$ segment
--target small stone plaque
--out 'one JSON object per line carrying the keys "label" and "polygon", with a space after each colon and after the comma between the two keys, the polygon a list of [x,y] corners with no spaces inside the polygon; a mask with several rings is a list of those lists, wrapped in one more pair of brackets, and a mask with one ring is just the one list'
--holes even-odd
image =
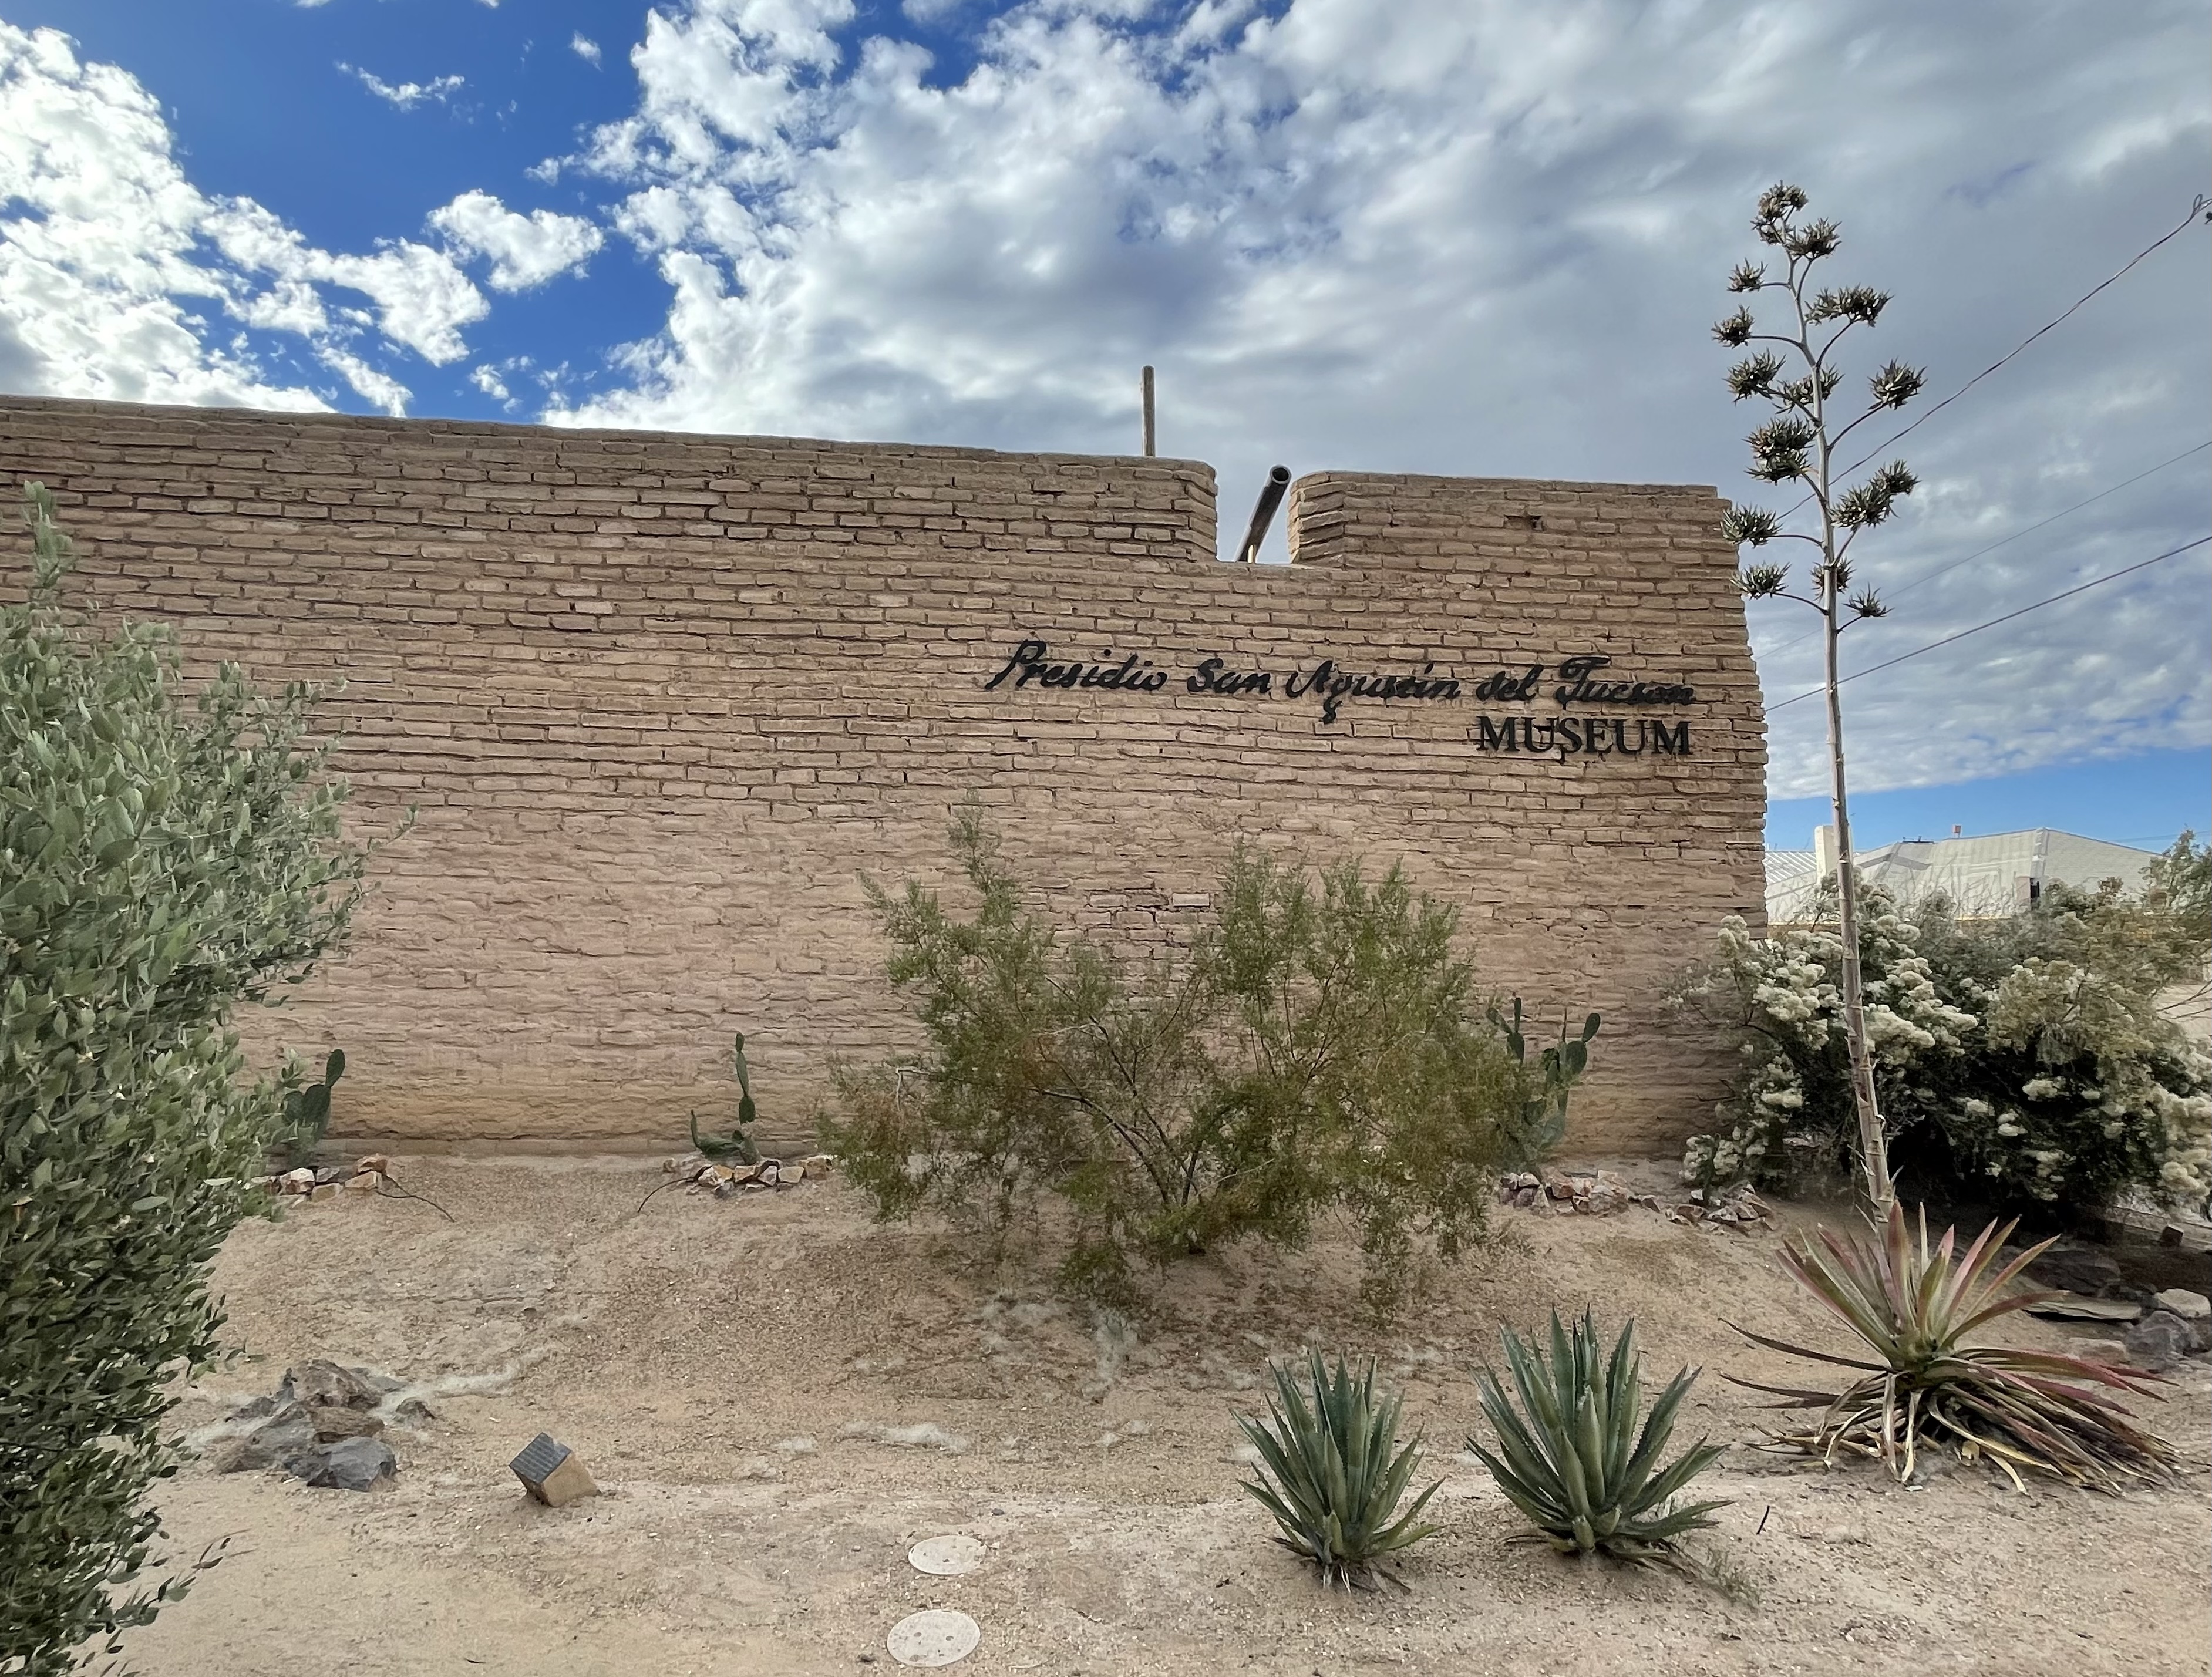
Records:
{"label": "small stone plaque", "polygon": [[900,1665],[918,1668],[937,1668],[958,1662],[974,1650],[980,1642],[980,1626],[965,1613],[939,1609],[913,1613],[893,1626],[887,1638],[887,1649]]}
{"label": "small stone plaque", "polygon": [[548,1434],[540,1433],[511,1461],[511,1469],[534,1496],[544,1482],[572,1453],[568,1448],[560,1444]]}
{"label": "small stone plaque", "polygon": [[928,1538],[914,1545],[908,1553],[910,1565],[917,1571],[933,1576],[960,1576],[978,1570],[985,1556],[985,1545],[973,1535],[955,1534]]}

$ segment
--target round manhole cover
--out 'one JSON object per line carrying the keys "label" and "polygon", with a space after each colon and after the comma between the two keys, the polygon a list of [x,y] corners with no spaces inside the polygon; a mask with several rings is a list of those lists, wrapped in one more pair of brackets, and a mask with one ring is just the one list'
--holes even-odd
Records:
{"label": "round manhole cover", "polygon": [[972,1535],[956,1534],[933,1537],[916,1543],[908,1552],[909,1565],[923,1573],[937,1576],[956,1576],[972,1572],[980,1566],[985,1556],[985,1544]]}
{"label": "round manhole cover", "polygon": [[980,1641],[980,1627],[969,1615],[957,1611],[937,1609],[911,1614],[891,1628],[887,1639],[888,1650],[901,1665],[916,1668],[942,1667],[956,1663],[975,1650]]}

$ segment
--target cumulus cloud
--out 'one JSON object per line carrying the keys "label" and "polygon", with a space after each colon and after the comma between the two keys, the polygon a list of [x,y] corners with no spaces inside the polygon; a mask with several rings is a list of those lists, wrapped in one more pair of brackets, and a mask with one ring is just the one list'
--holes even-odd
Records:
{"label": "cumulus cloud", "polygon": [[465,85],[465,77],[456,74],[438,76],[427,82],[388,83],[371,72],[341,62],[337,68],[354,76],[369,93],[403,111],[409,111],[425,102],[444,103]]}
{"label": "cumulus cloud", "polygon": [[[314,246],[254,199],[203,195],[179,169],[158,105],[137,80],[118,66],[81,63],[64,34],[0,27],[0,370],[10,388],[85,398],[303,409],[327,404],[316,388],[270,376],[246,333],[284,334],[366,400],[389,412],[404,412],[410,393],[398,378],[361,353],[364,328],[439,365],[467,353],[461,329],[485,317],[489,306],[447,252],[410,240],[385,240],[369,253],[334,252]],[[222,332],[218,316],[247,331]]]}
{"label": "cumulus cloud", "polygon": [[531,289],[563,273],[579,271],[604,242],[603,232],[587,220],[540,210],[526,215],[509,210],[492,194],[474,189],[432,213],[428,223],[463,252],[490,259],[489,283],[497,289],[514,291]]}
{"label": "cumulus cloud", "polygon": [[[1954,387],[2093,283],[2187,207],[2212,128],[2195,69],[2212,42],[2201,7],[2154,0],[2116,33],[2093,9],[1863,0],[1823,9],[1498,0],[1293,0],[1279,9],[1213,0],[1174,7],[1034,0],[975,25],[974,71],[946,86],[917,45],[855,31],[850,0],[691,0],[647,15],[636,110],[564,161],[617,184],[618,230],[657,261],[672,297],[663,331],[626,351],[627,386],[553,417],[589,422],[1127,451],[1134,446],[1137,366],[1159,366],[1163,444],[1224,468],[1224,522],[1238,522],[1266,465],[1708,483],[1753,499],[1721,351],[1706,338],[1759,188],[1796,176],[1847,229],[1838,278],[1876,281],[1899,295],[1869,349],[1929,364],[1934,393]],[[1909,442],[1928,487],[1863,553],[1869,579],[1893,587],[2212,434],[2201,234],[2159,258]],[[1850,689],[1855,758],[1865,785],[1911,784],[2203,739],[2212,728],[2199,560],[2160,568]],[[1869,665],[2202,532],[2202,464],[2161,477],[1921,588],[1853,649]],[[1823,763],[1818,705],[1778,710],[1771,735],[1777,793],[1813,789]],[[1814,655],[1783,605],[1758,605],[1752,620],[1771,697],[1800,690]],[[923,0],[907,12],[942,26],[962,12]]]}
{"label": "cumulus cloud", "polygon": [[570,48],[574,54],[596,68],[602,64],[602,50],[598,43],[579,32],[572,33]]}
{"label": "cumulus cloud", "polygon": [[0,25],[0,323],[5,336],[8,388],[87,398],[307,409],[325,405],[313,389],[270,380],[252,355],[214,341],[204,312],[230,308],[275,316],[299,301],[260,294],[205,258],[200,237],[211,205],[185,179],[170,154],[169,137],[155,102],[131,76],[112,66],[80,64],[62,34]]}
{"label": "cumulus cloud", "polygon": [[268,305],[249,293],[240,301],[240,312],[247,323],[316,334],[333,325],[315,286],[333,284],[362,294],[375,304],[374,319],[384,337],[436,364],[450,363],[467,353],[459,329],[485,317],[490,307],[447,253],[410,240],[388,241],[369,255],[333,253],[313,247],[268,210],[248,198],[210,202],[200,217],[200,231],[233,266],[234,282],[266,275]]}

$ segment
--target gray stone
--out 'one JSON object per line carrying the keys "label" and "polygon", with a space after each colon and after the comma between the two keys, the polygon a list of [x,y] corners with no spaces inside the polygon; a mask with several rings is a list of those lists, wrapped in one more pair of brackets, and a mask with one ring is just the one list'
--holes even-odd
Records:
{"label": "gray stone", "polygon": [[2155,1371],[2172,1367],[2192,1352],[2195,1338],[2190,1323],[2167,1311],[2154,1312],[2130,1328],[2124,1340],[2130,1360],[2137,1366]]}
{"label": "gray stone", "polygon": [[2036,1260],[2026,1272],[2027,1279],[2043,1286],[2057,1287],[2092,1297],[2103,1295],[2114,1289],[2124,1289],[2125,1283],[2118,1263],[2103,1249],[2066,1242],[2052,1248]]}
{"label": "gray stone", "polygon": [[396,1480],[397,1459],[391,1448],[380,1440],[364,1436],[313,1445],[295,1454],[283,1464],[289,1472],[312,1486],[363,1492],[390,1488]]}
{"label": "gray stone", "polygon": [[331,1406],[320,1406],[310,1410],[316,1441],[322,1443],[330,1443],[349,1437],[377,1436],[384,1431],[384,1422],[363,1410]]}
{"label": "gray stone", "polygon": [[2192,1321],[2212,1317],[2212,1300],[2203,1294],[2180,1288],[2172,1288],[2154,1294],[2152,1302],[2154,1308],[2169,1312],[2185,1320]]}
{"label": "gray stone", "polygon": [[2097,1298],[2067,1294],[2027,1306],[2028,1315],[2051,1319],[2112,1322],[2133,1322],[2144,1315],[2141,1304],[2119,1299]]}
{"label": "gray stone", "polygon": [[389,1382],[364,1369],[341,1366],[324,1359],[309,1359],[288,1369],[277,1393],[279,1399],[290,1400],[314,1408],[331,1407],[366,1410],[377,1407],[387,1390],[397,1389],[398,1382]]}
{"label": "gray stone", "polygon": [[247,1434],[225,1442],[211,1454],[216,1471],[227,1473],[277,1466],[300,1449],[314,1445],[317,1437],[314,1419],[304,1406],[289,1401]]}

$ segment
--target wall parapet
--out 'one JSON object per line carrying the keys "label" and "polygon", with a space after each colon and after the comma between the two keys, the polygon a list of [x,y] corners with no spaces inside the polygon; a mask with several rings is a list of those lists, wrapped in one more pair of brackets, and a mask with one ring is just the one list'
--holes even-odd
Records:
{"label": "wall parapet", "polygon": [[1658,995],[1724,914],[1761,914],[1765,739],[1759,693],[1711,489],[1314,473],[1291,487],[1290,567],[1215,563],[1214,475],[1198,462],[126,406],[0,398],[0,473],[52,486],[103,605],[176,623],[193,669],[235,658],[263,679],[343,678],[334,718],[364,826],[417,805],[419,825],[386,853],[353,954],[276,1024],[285,1041],[348,1049],[340,1127],[411,1139],[672,1138],[720,1079],[729,1031],[744,1029],[765,1110],[804,1113],[830,1060],[909,1044],[858,879],[948,876],[942,829],[956,801],[981,797],[1041,902],[1075,923],[1166,938],[1240,838],[1312,855],[1394,860],[1459,908],[1486,981],[1540,1006],[1606,1012],[1578,1145],[1662,1146],[1707,1118],[1722,1068],[1705,1046],[1670,1036]]}

